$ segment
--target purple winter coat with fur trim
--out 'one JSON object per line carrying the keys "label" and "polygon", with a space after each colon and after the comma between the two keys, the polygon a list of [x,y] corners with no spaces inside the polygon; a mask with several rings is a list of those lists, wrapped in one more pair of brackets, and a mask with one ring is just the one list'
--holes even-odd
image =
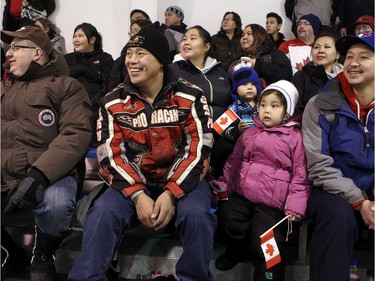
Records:
{"label": "purple winter coat with fur trim", "polygon": [[252,202],[266,205],[285,212],[300,218],[304,217],[311,188],[307,177],[306,160],[303,145],[301,127],[300,123],[291,121],[278,127],[268,128],[263,125],[258,118],[254,117],[255,126],[246,130],[237,141],[233,152],[227,161],[224,167],[223,176],[218,180],[226,187],[228,194],[235,192],[240,194]]}

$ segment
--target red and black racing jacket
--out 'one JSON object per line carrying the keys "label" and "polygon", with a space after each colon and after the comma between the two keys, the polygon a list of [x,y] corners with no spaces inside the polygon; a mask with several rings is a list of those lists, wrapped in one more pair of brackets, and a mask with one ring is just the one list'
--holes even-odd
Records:
{"label": "red and black racing jacket", "polygon": [[212,116],[206,99],[203,95],[201,89],[181,78],[174,78],[173,82],[163,84],[165,85],[152,104],[145,100],[137,88],[130,83],[121,84],[101,100],[101,116],[98,123],[98,138],[104,142],[98,149],[98,159],[102,165],[108,164],[112,188],[122,191],[125,196],[129,196],[137,191],[146,189],[146,183],[150,181],[165,182],[164,189],[169,189],[177,199],[195,188],[205,175],[213,142],[212,131]]}

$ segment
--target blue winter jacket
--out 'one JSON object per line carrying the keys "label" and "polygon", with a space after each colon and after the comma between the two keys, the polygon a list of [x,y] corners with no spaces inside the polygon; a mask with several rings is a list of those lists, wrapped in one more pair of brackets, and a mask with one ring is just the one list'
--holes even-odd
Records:
{"label": "blue winter jacket", "polygon": [[312,98],[308,103],[305,109],[302,122],[303,132],[303,138],[307,160],[309,179],[313,181],[314,186],[322,188],[328,192],[339,195],[352,204],[367,198],[366,192],[368,195],[374,190],[374,110],[370,109],[363,124],[349,107],[338,78],[334,78],[325,87],[320,94]]}

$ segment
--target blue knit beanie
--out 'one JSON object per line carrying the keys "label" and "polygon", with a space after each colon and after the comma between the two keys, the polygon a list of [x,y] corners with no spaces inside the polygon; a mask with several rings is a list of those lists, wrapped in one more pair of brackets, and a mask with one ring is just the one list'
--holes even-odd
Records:
{"label": "blue knit beanie", "polygon": [[240,86],[246,83],[250,82],[255,83],[255,85],[257,89],[257,96],[258,94],[259,96],[262,91],[262,87],[260,85],[259,78],[257,72],[252,68],[248,66],[243,66],[245,67],[241,67],[234,71],[234,72],[230,78],[231,78],[232,88],[231,93],[232,97],[236,99],[238,98],[237,89]]}
{"label": "blue knit beanie", "polygon": [[310,14],[305,15],[301,16],[299,20],[297,21],[304,20],[308,21],[311,25],[313,29],[314,34],[316,37],[320,29],[321,25],[320,19],[315,15],[310,13]]}

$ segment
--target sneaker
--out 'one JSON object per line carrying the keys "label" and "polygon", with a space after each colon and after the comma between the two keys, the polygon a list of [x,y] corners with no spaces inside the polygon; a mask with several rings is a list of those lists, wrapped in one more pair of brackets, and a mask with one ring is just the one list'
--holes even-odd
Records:
{"label": "sneaker", "polygon": [[216,259],[215,264],[216,268],[221,271],[226,271],[231,269],[235,267],[238,263],[238,261],[233,259],[229,258],[227,254],[223,254]]}
{"label": "sneaker", "polygon": [[30,281],[55,281],[56,275],[56,271],[54,261],[54,256],[46,257],[43,255],[41,256],[34,256],[31,264],[30,271]]}

